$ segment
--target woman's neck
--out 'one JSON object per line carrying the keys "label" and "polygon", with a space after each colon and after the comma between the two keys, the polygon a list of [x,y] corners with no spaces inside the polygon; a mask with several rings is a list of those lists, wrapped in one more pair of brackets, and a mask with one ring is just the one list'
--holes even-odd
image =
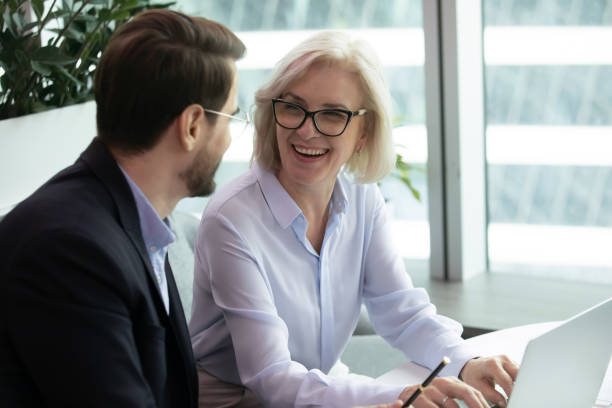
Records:
{"label": "woman's neck", "polygon": [[329,214],[329,205],[335,184],[335,178],[332,184],[304,185],[292,182],[284,178],[281,173],[277,173],[277,177],[279,181],[301,210],[308,223],[307,237],[315,250],[320,251],[324,236]]}

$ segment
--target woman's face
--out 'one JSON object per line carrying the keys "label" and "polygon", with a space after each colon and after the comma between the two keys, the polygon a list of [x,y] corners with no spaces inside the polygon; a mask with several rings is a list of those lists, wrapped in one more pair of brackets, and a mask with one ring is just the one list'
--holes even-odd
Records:
{"label": "woman's face", "polygon": [[[325,136],[316,129],[310,116],[301,127],[293,130],[284,128],[276,124],[276,134],[281,162],[281,168],[277,175],[284,188],[301,187],[329,189],[333,187],[336,178],[342,166],[347,162],[354,152],[358,151],[365,144],[365,136],[363,132],[363,116],[353,116],[346,129],[341,135],[334,137]],[[356,111],[362,108],[362,92],[357,76],[338,66],[331,66],[327,64],[316,64],[311,66],[304,76],[296,81],[284,91],[280,98],[286,101],[299,105],[309,111],[324,109],[341,109],[351,111]]]}

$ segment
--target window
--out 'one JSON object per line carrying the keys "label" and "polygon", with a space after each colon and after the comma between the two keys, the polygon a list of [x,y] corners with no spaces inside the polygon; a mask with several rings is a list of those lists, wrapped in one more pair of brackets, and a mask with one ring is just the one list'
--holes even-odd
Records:
{"label": "window", "polygon": [[612,2],[608,0],[587,1],[538,0],[532,1],[484,0],[484,47],[486,90],[486,140],[488,179],[488,250],[490,270],[495,273],[510,272],[596,282],[612,283],[612,127]]}
{"label": "window", "polygon": [[[383,2],[371,0],[339,0],[329,1],[303,0],[299,1],[253,0],[220,2],[212,1],[180,0],[176,7],[186,13],[202,16],[221,22],[237,33],[247,46],[247,56],[238,62],[239,76],[239,105],[246,109],[252,107],[254,93],[268,77],[274,64],[295,45],[319,29],[350,30],[355,35],[364,38],[375,47],[385,67],[394,105],[394,140],[405,160],[416,167],[409,174],[415,188],[419,191],[422,202],[417,201],[405,185],[391,176],[380,186],[394,215],[394,234],[404,257],[415,260],[425,270],[429,256],[429,227],[427,211],[427,190],[425,164],[427,157],[427,134],[425,126],[424,79],[424,48],[421,0],[392,0]],[[252,150],[252,132],[232,143],[217,174],[217,184],[225,183],[246,170]],[[181,208],[200,213],[206,201],[202,199],[188,199],[181,202]]]}

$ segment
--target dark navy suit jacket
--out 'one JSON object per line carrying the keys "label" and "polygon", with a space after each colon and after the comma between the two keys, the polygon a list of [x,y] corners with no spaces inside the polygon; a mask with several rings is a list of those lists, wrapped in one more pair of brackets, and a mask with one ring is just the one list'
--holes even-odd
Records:
{"label": "dark navy suit jacket", "polygon": [[106,408],[141,407],[197,407],[197,375],[184,314],[174,279],[166,261],[170,307],[170,314],[166,313],[142,238],[137,211],[131,190],[112,156],[102,142],[95,139],[75,163],[58,174],[19,205],[0,222],[0,407],[102,407]]}

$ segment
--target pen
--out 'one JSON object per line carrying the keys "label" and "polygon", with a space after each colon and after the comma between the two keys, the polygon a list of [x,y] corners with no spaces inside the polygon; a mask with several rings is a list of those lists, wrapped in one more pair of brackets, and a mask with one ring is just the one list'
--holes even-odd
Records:
{"label": "pen", "polygon": [[410,397],[402,406],[402,408],[408,407],[411,403],[415,401],[421,393],[438,374],[446,365],[450,363],[450,359],[448,357],[444,356],[441,362],[415,391]]}

